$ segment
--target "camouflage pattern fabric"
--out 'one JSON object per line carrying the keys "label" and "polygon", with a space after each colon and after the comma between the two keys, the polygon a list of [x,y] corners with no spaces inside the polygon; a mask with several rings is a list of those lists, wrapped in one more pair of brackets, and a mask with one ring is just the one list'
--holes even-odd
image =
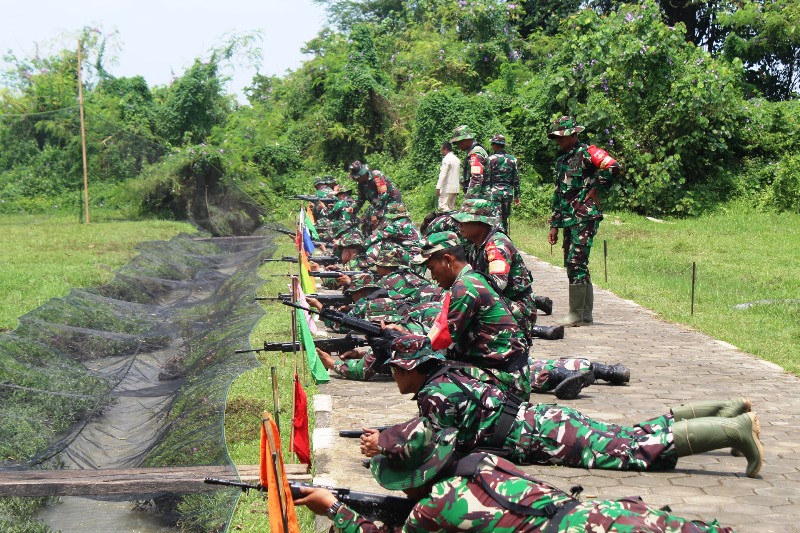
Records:
{"label": "camouflage pattern fabric", "polygon": [[587,284],[591,283],[589,268],[589,257],[594,238],[599,228],[600,220],[589,220],[573,226],[563,228],[562,246],[564,257],[564,265],[567,270],[568,279],[570,284]]}
{"label": "camouflage pattern fabric", "polygon": [[560,358],[558,359],[536,359],[531,361],[532,390],[536,393],[546,393],[552,390],[555,386],[548,380],[550,372],[558,368],[562,368],[569,371],[577,371],[582,373],[590,370],[591,364],[590,360],[583,358]]}
{"label": "camouflage pattern fabric", "polygon": [[488,179],[487,170],[488,152],[481,146],[474,141],[468,152],[463,164],[462,183],[462,188],[465,194],[465,198],[479,198],[491,200],[491,185]]}
{"label": "camouflage pattern fabric", "polygon": [[520,197],[520,185],[516,158],[512,155],[502,152],[497,152],[488,157],[488,167],[491,178],[491,184],[492,200],[499,211],[502,227],[505,233],[509,233],[509,222],[513,200]]}
{"label": "camouflage pattern fabric", "polygon": [[[411,304],[421,303],[423,297],[429,297],[435,287],[429,281],[406,268],[400,268],[381,279],[383,287],[387,289],[389,296],[396,299],[401,299]],[[423,293],[424,289],[428,289],[427,293]]]}
{"label": "camouflage pattern fabric", "polygon": [[501,296],[505,299],[509,309],[528,340],[532,340],[531,327],[536,324],[537,314],[535,303],[535,296],[532,289],[532,275],[525,265],[521,255],[514,245],[510,238],[500,231],[492,230],[482,244],[470,250],[469,261],[475,270],[482,273],[489,277],[499,291]]}
{"label": "camouflage pattern fabric", "polygon": [[571,149],[558,155],[555,165],[556,180],[552,206],[552,216],[550,222],[550,227],[569,227],[588,220],[601,220],[603,216],[595,194],[589,193],[597,188],[606,188],[610,186],[612,177],[619,174],[621,170],[620,165],[616,162],[603,170],[599,170],[593,163],[589,154],[587,144],[579,142]]}
{"label": "camouflage pattern fabric", "polygon": [[523,363],[520,368],[509,372],[497,368],[526,356],[527,349],[522,331],[502,300],[482,275],[474,271],[470,265],[466,265],[459,274],[450,289],[450,301],[447,316],[449,333],[453,343],[448,353],[448,358],[463,362],[483,370],[492,375],[499,385],[505,389],[514,391],[523,398],[527,398],[531,391],[529,365]]}
{"label": "camouflage pattern fabric", "polygon": [[451,215],[455,212],[448,213],[444,213],[434,218],[425,230],[424,237],[427,237],[435,233],[446,232],[453,232],[457,234],[459,233],[459,226],[458,221],[454,220]]}
{"label": "camouflage pattern fabric", "polygon": [[365,243],[367,250],[367,254],[374,263],[380,253],[380,249],[383,243],[392,243],[402,247],[403,251],[403,256],[402,260],[403,264],[410,264],[411,258],[419,251],[421,244],[421,237],[418,230],[409,217],[405,216],[400,218],[386,219],[379,224],[378,229],[368,237]]}
{"label": "camouflage pattern fabric", "polygon": [[[673,448],[672,415],[668,414],[631,426],[608,424],[592,419],[571,408],[553,404],[537,404],[522,402],[503,445],[508,452],[507,458],[517,464],[547,464],[586,468],[621,470],[661,470],[674,468],[678,461]],[[502,410],[508,399],[506,393],[487,381],[473,378],[468,369],[452,368],[442,374],[435,373],[416,395],[420,416],[427,418],[435,428],[458,428],[458,447],[462,454],[481,447],[488,447],[502,416]]]}
{"label": "camouflage pattern fabric", "polygon": [[329,214],[330,225],[331,227],[332,240],[341,236],[359,225],[356,217],[347,210],[356,203],[350,197],[338,200],[330,209]]}
{"label": "camouflage pattern fabric", "polygon": [[[397,527],[379,526],[363,517],[345,505],[341,506],[334,519],[334,529],[345,533],[402,532],[430,532],[435,531],[493,533],[539,533],[551,522],[547,516],[528,516],[515,513],[505,508],[484,486],[488,487],[499,496],[526,508],[543,510],[551,504],[558,506],[574,502],[566,493],[549,484],[528,476],[504,459],[487,454],[479,465],[475,476],[449,476],[434,483],[430,494],[422,498],[413,509],[405,524]],[[716,520],[708,524],[700,521],[690,521],[645,505],[638,497],[618,500],[594,500],[579,504],[560,519],[556,531],[560,533],[582,533],[587,531],[610,533],[702,533],[731,533],[731,529],[720,526]]]}
{"label": "camouflage pattern fabric", "polygon": [[384,211],[389,204],[393,202],[402,202],[402,196],[400,190],[396,188],[388,177],[378,170],[370,170],[370,177],[367,181],[358,184],[358,197],[353,208],[353,213],[357,214],[365,203],[369,203],[373,209],[372,213],[382,220]]}

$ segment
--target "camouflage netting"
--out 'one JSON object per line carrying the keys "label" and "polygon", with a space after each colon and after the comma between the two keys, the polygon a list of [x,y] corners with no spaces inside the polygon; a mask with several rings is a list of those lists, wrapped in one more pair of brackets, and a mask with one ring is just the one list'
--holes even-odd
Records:
{"label": "camouflage netting", "polygon": [[[257,236],[217,238],[180,235],[167,242],[153,242],[139,245],[139,254],[106,285],[96,289],[71,291],[66,297],[54,299],[21,318],[19,328],[0,337],[0,468],[121,468],[145,466],[229,465],[222,426],[227,388],[232,379],[258,363],[252,354],[234,354],[234,349],[249,348],[249,334],[264,312],[251,298],[262,281],[255,272],[261,260],[274,253],[271,234]],[[228,513],[236,494],[220,490],[219,513]],[[160,498],[159,502],[175,502],[176,498]]]}

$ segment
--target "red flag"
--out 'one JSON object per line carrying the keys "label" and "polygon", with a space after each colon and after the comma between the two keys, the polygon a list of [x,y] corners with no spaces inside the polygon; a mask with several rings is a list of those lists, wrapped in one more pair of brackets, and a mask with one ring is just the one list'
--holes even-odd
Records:
{"label": "red flag", "polygon": [[449,307],[451,294],[449,291],[443,300],[442,309],[436,318],[428,334],[433,350],[440,350],[448,348],[453,343],[449,330],[448,323]]}
{"label": "red flag", "polygon": [[293,447],[292,451],[297,454],[299,461],[304,464],[311,464],[311,456],[309,436],[309,425],[307,407],[307,397],[299,381],[299,377],[296,372],[294,377],[295,389],[295,399],[293,415]]}

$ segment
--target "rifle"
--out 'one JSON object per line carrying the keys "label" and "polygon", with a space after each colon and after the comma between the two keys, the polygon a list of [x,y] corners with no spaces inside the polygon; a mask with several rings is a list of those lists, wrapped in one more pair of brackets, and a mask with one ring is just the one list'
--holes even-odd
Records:
{"label": "rifle", "polygon": [[[335,256],[310,256],[309,260],[322,265],[333,265],[338,263],[342,260]],[[282,262],[297,263],[299,258],[292,256],[284,256],[280,258],[274,258],[262,259],[261,263],[262,262]]]}
{"label": "rifle", "polygon": [[310,276],[319,278],[330,279],[335,279],[343,275],[348,276],[353,276],[362,274],[366,274],[369,272],[359,271],[309,271]]}
{"label": "rifle", "polygon": [[[355,348],[369,345],[366,339],[348,333],[346,336],[323,339],[315,339],[314,343],[317,348],[329,353],[343,353],[351,350]],[[279,342],[269,343],[265,341],[262,348],[246,350],[235,350],[235,353],[283,352],[301,351],[301,342]]]}
{"label": "rifle", "polygon": [[302,200],[312,202],[321,202],[327,204],[332,204],[338,201],[338,198],[319,197],[312,195],[294,195],[289,197],[289,199],[298,200]]}
{"label": "rifle", "polygon": [[[337,307],[352,303],[348,296],[339,294],[307,294],[305,298],[313,298],[317,300],[325,306],[332,306]],[[292,299],[291,295],[287,293],[279,293],[277,297],[255,297],[255,301],[291,301]]]}
{"label": "rifle", "polygon": [[320,310],[309,308],[290,301],[284,301],[282,304],[309,312],[318,314],[322,318],[339,324],[345,328],[365,335],[372,349],[375,360],[376,369],[380,369],[391,356],[391,342],[405,333],[396,330],[387,328],[385,329],[369,321],[327,308]]}
{"label": "rifle", "polygon": [[[403,497],[356,491],[345,488],[337,488],[289,481],[292,498],[296,500],[306,496],[301,493],[301,488],[324,488],[332,492],[336,499],[369,520],[382,522],[386,527],[403,526],[417,502]],[[205,478],[204,483],[223,486],[238,487],[244,492],[251,490],[266,492],[267,488],[263,486],[211,478]]]}
{"label": "rifle", "polygon": [[535,296],[535,307],[540,310],[546,315],[551,315],[552,313],[553,302],[550,298],[543,296]]}
{"label": "rifle", "polygon": [[[363,430],[339,430],[339,436],[345,438],[359,438],[363,434]],[[381,432],[387,429],[392,426],[378,426],[380,427],[373,428]]]}

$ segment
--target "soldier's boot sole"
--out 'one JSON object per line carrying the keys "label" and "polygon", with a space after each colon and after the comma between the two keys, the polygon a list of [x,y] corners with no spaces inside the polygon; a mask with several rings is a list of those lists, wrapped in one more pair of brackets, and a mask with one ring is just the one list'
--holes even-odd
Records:
{"label": "soldier's boot sole", "polygon": [[568,400],[577,398],[582,390],[584,388],[595,382],[594,374],[590,371],[580,373],[576,373],[573,375],[562,380],[553,390],[553,391],[557,399]]}

